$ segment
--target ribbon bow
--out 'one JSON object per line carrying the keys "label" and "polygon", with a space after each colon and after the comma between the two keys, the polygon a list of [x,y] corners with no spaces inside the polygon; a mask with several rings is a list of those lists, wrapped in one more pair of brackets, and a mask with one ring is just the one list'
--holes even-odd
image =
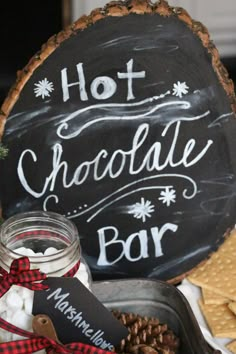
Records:
{"label": "ribbon bow", "polygon": [[11,265],[9,273],[4,269],[0,266],[0,297],[2,297],[10,288],[13,284],[16,285],[25,287],[31,290],[45,290],[49,287],[41,283],[36,283],[34,282],[45,280],[47,277],[47,275],[43,273],[38,269],[30,269],[30,262],[28,257],[23,257],[14,260]]}
{"label": "ribbon bow", "polygon": [[26,331],[15,326],[0,318],[0,327],[8,331],[19,335],[28,338],[20,340],[0,343],[0,353],[9,354],[31,354],[42,349],[46,349],[48,354],[58,353],[63,354],[84,354],[82,353],[91,354],[115,354],[114,352],[106,351],[106,350],[95,347],[88,344],[84,344],[79,342],[64,345],[55,341],[55,340]]}

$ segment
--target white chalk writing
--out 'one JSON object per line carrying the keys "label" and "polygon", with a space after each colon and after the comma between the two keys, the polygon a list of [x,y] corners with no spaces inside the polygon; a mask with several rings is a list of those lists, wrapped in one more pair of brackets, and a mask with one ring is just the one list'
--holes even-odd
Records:
{"label": "white chalk writing", "polygon": [[[62,174],[62,187],[66,189],[84,184],[90,175],[94,181],[99,181],[105,178],[117,179],[127,166],[130,175],[137,175],[145,171],[150,172],[161,171],[168,167],[174,168],[178,166],[182,166],[187,168],[197,163],[206,153],[213,142],[210,138],[201,150],[194,154],[193,153],[196,146],[196,140],[192,138],[188,140],[179,159],[175,158],[175,150],[179,135],[181,125],[181,121],[175,122],[174,137],[167,156],[163,160],[162,153],[162,142],[158,141],[154,143],[148,148],[141,163],[138,158],[138,151],[142,148],[148,137],[150,128],[148,123],[144,123],[139,126],[132,140],[132,145],[130,149],[126,151],[121,148],[117,149],[109,156],[107,150],[103,149],[97,153],[95,157],[91,160],[82,162],[76,169],[72,178],[68,177],[69,167],[69,163],[63,159],[63,148],[61,144],[57,143],[53,146],[52,171],[48,176],[45,176],[45,181],[43,186],[40,191],[36,191],[30,186],[24,173],[24,159],[31,157],[33,164],[37,162],[37,156],[33,150],[27,149],[22,152],[20,157],[17,170],[19,178],[25,190],[36,198],[39,198],[45,195],[47,191],[53,192],[58,178],[59,172]],[[171,125],[162,133],[162,137],[165,137]]]}
{"label": "white chalk writing", "polygon": [[70,293],[62,293],[62,288],[58,288],[52,291],[47,297],[47,301],[52,300],[55,302],[54,307],[56,309],[62,313],[68,321],[70,321],[76,328],[80,329],[83,334],[90,339],[91,343],[103,349],[113,350],[113,346],[110,342],[106,341],[103,337],[104,333],[101,329],[97,329],[92,328],[90,323],[84,319],[85,317],[82,311],[79,311],[71,305],[69,301]]}
{"label": "white chalk writing", "polygon": [[[23,150],[18,161],[17,171],[20,182],[26,192],[35,198],[42,198],[43,210],[50,210],[49,206],[62,203],[58,196],[69,190],[78,190],[77,195],[88,186],[114,181],[114,188],[109,192],[100,193],[94,200],[78,200],[77,205],[67,212],[67,217],[76,218],[86,214],[86,222],[89,223],[106,209],[123,200],[123,212],[143,223],[149,222],[158,210],[157,203],[162,207],[173,208],[173,204],[178,204],[178,198],[191,199],[195,197],[198,191],[197,183],[192,177],[191,168],[199,164],[206,155],[214,141],[204,137],[196,138],[193,127],[195,123],[208,117],[211,111],[199,109],[199,114],[193,114],[193,108],[191,104],[191,89],[186,82],[178,81],[170,89],[135,102],[136,83],[142,83],[146,76],[146,70],[139,71],[132,58],[126,64],[126,68],[118,71],[111,77],[106,75],[94,76],[87,82],[87,67],[81,62],[76,65],[77,78],[72,80],[73,73],[66,67],[61,70],[61,80],[63,101],[67,102],[76,93],[81,101],[97,100],[102,101],[95,104],[83,104],[81,108],[67,114],[55,125],[55,142],[48,157],[48,170],[41,176],[40,183],[36,186],[28,176],[27,170],[36,168],[41,165],[40,153],[30,148]],[[134,232],[125,237],[124,231],[112,225],[101,227],[97,230],[97,238],[100,249],[97,266],[110,266],[124,259],[130,262],[137,262],[152,256],[163,257],[162,238],[172,236],[178,231],[178,224],[167,222],[161,226],[155,226]],[[112,126],[120,125],[129,126],[124,148],[122,139],[117,139],[108,149],[106,144],[92,147],[88,157],[78,156],[78,161],[73,160],[73,167],[67,152],[67,144],[76,143],[92,131],[96,132],[97,126],[106,124]],[[114,96],[119,90],[119,85],[124,87],[127,82],[125,93],[125,102],[104,102]],[[131,196],[151,190],[155,192],[155,199],[141,195],[134,205],[130,203]],[[74,309],[68,309],[64,300],[57,305],[58,310],[67,311],[69,318],[74,318]],[[183,186],[176,188],[175,183],[180,178],[188,187]],[[154,125],[158,125],[154,136],[153,131]],[[186,137],[188,125],[191,133]],[[109,250],[116,249],[116,256]],[[125,198],[130,201],[125,204]],[[151,251],[150,246],[151,242],[153,246]]]}
{"label": "white chalk writing", "polygon": [[[86,101],[89,99],[88,94],[86,88],[86,80],[84,70],[83,63],[78,63],[76,66],[78,77],[78,81],[70,83],[68,83],[68,77],[67,68],[61,69],[61,78],[63,97],[63,101],[66,102],[70,97],[69,87],[70,88],[74,86],[79,86],[79,92],[81,101]],[[114,79],[108,76],[95,77],[91,84],[90,90],[92,97],[98,100],[105,100],[113,96],[117,90],[117,85]],[[145,71],[135,72],[133,70],[133,59],[131,59],[126,63],[127,68],[127,72],[118,72],[117,75],[118,79],[127,79],[127,101],[135,99],[133,92],[133,80],[145,78],[146,74]]]}
{"label": "white chalk writing", "polygon": [[[99,240],[100,252],[98,259],[97,264],[101,266],[109,266],[115,264],[120,261],[123,257],[132,262],[136,262],[142,259],[148,258],[150,255],[148,249],[148,239],[149,239],[147,230],[141,230],[128,236],[126,240],[118,239],[119,231],[116,227],[112,226],[108,226],[102,228],[98,230],[98,236]],[[170,223],[166,223],[159,229],[158,227],[154,227],[150,228],[151,238],[153,242],[155,257],[159,257],[163,255],[162,247],[161,242],[163,235],[168,231],[177,232],[178,226],[174,224]],[[114,252],[114,246],[115,244],[117,249],[120,253],[117,258],[108,260],[107,254],[109,246],[112,246]],[[135,256],[132,256],[132,247],[134,244],[138,244],[139,254]]]}

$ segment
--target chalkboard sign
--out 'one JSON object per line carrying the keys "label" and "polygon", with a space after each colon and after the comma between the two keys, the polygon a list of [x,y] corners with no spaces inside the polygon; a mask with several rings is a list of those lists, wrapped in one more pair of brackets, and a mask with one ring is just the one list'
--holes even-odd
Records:
{"label": "chalkboard sign", "polygon": [[184,10],[170,8],[165,2],[151,4],[147,1],[131,1],[117,4],[111,3],[102,10],[96,10],[88,17],[83,17],[70,29],[52,38],[25,68],[2,108],[6,115],[2,117],[2,141],[9,149],[8,157],[1,164],[1,197],[4,218],[23,211],[43,209],[61,213],[73,221],[78,227],[84,255],[90,266],[94,279],[146,277],[168,280],[177,279],[201,262],[224,240],[223,235],[236,221],[235,177],[236,165],[236,143],[235,98],[232,84],[204,27],[192,21]]}
{"label": "chalkboard sign", "polygon": [[114,347],[119,345],[122,339],[126,338],[129,333],[128,329],[118,320],[114,316],[77,278],[59,277],[48,277],[43,283],[48,286],[48,291],[35,291],[34,296],[32,314],[37,315],[43,314],[48,316],[54,325],[58,337],[63,344],[70,343],[79,342],[102,348],[112,352]]}

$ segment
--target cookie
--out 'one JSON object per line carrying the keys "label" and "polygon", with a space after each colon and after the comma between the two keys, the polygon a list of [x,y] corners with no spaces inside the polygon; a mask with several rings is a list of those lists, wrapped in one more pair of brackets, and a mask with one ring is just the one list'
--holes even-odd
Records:
{"label": "cookie", "polygon": [[211,332],[214,337],[231,338],[232,338],[236,339],[236,317],[229,309],[227,304],[217,305],[205,305],[201,299],[199,303],[200,308],[206,321]]}

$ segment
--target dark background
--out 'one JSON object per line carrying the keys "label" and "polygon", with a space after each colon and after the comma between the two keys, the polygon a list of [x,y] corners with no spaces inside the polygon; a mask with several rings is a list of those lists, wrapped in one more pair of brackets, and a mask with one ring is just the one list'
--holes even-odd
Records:
{"label": "dark background", "polygon": [[47,0],[33,1],[29,0],[13,1],[0,1],[0,27],[1,39],[0,62],[0,105],[1,105],[10,87],[16,81],[16,72],[24,67],[30,59],[52,35],[58,33],[63,27],[63,4],[62,0]]}
{"label": "dark background", "polygon": [[[24,67],[30,59],[52,35],[57,33],[63,29],[65,13],[65,4],[68,4],[70,0],[47,0],[34,1],[30,0],[12,1],[0,1],[0,14],[1,18],[0,25],[1,40],[0,63],[0,106],[5,98],[9,89],[16,79],[16,72]],[[221,58],[236,86],[236,57],[232,58]]]}

